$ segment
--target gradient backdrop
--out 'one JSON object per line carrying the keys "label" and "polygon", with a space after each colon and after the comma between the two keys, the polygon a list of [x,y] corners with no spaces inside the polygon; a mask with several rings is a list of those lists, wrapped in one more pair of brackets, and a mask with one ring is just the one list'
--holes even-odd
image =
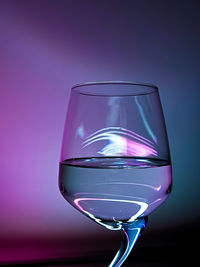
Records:
{"label": "gradient backdrop", "polygon": [[[93,241],[92,246],[85,246],[84,240],[107,240],[115,237],[116,233],[104,229],[92,222],[72,208],[59,193],[57,182],[59,160],[62,136],[70,89],[73,84],[89,81],[122,80],[151,83],[158,85],[165,115],[171,149],[174,185],[170,198],[150,216],[148,231],[166,231],[199,221],[200,210],[199,199],[200,190],[199,161],[198,162],[200,127],[199,123],[200,75],[200,37],[199,33],[200,23],[200,3],[196,1],[108,1],[46,0],[12,1],[0,0],[0,7],[0,165],[0,230],[1,262],[33,260],[77,256],[77,246],[86,253],[99,250],[100,245]],[[73,242],[77,242],[75,247],[73,251]]]}

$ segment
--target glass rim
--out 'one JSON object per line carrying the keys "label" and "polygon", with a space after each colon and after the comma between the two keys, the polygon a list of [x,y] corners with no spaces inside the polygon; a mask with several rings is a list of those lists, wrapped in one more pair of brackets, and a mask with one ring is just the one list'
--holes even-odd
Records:
{"label": "glass rim", "polygon": [[[123,96],[130,96],[147,95],[153,93],[158,92],[158,88],[156,85],[148,83],[137,82],[131,81],[102,81],[98,82],[87,82],[76,84],[73,86],[72,86],[71,90],[76,91],[80,94],[86,95],[97,96],[102,96],[106,97],[107,96],[111,97],[118,96],[122,97]],[[81,91],[75,90],[82,87],[85,87],[96,86],[100,86],[103,85],[124,85],[128,86],[128,85],[132,86],[136,86],[146,87],[147,91],[143,92],[139,92],[137,93],[133,91],[132,93],[124,94],[116,94],[112,95],[104,93],[98,94],[99,93],[86,92],[79,90]]]}

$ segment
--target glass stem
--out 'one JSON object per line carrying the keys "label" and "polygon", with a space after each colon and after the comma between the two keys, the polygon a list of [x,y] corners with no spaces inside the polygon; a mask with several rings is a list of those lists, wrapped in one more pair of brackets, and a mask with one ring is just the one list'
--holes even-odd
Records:
{"label": "glass stem", "polygon": [[141,231],[145,226],[146,224],[147,218],[140,218],[136,220],[131,224],[122,228],[124,233],[124,236],[123,241],[119,250],[110,264],[109,267],[120,267],[126,259],[131,251],[138,238]]}

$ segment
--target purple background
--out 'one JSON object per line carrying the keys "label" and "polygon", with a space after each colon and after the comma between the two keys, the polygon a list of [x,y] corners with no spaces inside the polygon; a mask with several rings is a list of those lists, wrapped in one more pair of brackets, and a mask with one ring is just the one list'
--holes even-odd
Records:
{"label": "purple background", "polygon": [[[70,89],[73,84],[89,81],[116,80],[127,80],[151,83],[158,85],[165,115],[171,149],[174,179],[174,188],[169,200],[150,216],[149,231],[168,228],[199,220],[199,205],[197,200],[199,195],[199,185],[198,142],[200,129],[199,124],[199,108],[200,40],[199,31],[200,21],[199,16],[200,6],[197,1],[66,1],[0,0],[0,119],[1,123],[0,138],[0,210],[1,214],[0,227],[0,240],[3,251],[0,261],[13,261],[64,257],[70,249],[73,240],[91,240],[96,236],[116,236],[92,222],[72,208],[63,198],[59,192],[57,182],[61,142]],[[100,248],[92,243],[94,251]],[[84,251],[91,251],[89,244]],[[66,240],[65,248],[62,240]],[[80,250],[84,249],[80,244]]]}

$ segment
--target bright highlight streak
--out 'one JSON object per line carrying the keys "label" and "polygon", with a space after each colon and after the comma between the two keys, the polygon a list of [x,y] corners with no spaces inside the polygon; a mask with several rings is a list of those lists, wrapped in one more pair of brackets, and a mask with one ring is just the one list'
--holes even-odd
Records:
{"label": "bright highlight streak", "polygon": [[97,185],[109,185],[107,184],[112,185],[123,185],[121,186],[127,185],[131,185],[138,186],[142,187],[141,186],[149,188],[155,191],[159,191],[161,189],[161,185],[157,186],[148,185],[148,184],[132,183],[126,183],[122,182],[124,183],[116,182],[111,182],[107,183],[97,183]]}
{"label": "bright highlight streak", "polygon": [[[109,127],[103,128],[89,135],[88,138],[90,138],[101,132],[105,132],[109,130],[110,131],[117,133],[119,133],[131,136],[135,138],[136,139],[141,140],[146,143],[146,142],[149,143],[153,144],[152,141],[151,141],[140,135],[132,131],[122,127],[112,126],[114,127]],[[87,140],[86,141],[87,143]]]}
{"label": "bright highlight streak", "polygon": [[157,142],[157,138],[156,137],[152,131],[148,122],[144,114],[144,112],[142,106],[139,102],[139,99],[136,95],[135,100],[135,101],[137,105],[141,116],[145,126],[150,135],[153,139],[156,143]]}
{"label": "bright highlight streak", "polygon": [[[79,202],[84,201],[104,201],[115,202],[119,202],[130,203],[137,204],[140,208],[138,212],[132,216],[131,217],[127,222],[132,222],[144,213],[144,211],[148,208],[148,204],[144,202],[139,201],[127,200],[115,199],[111,199],[93,198],[78,198],[74,200],[75,205],[82,211],[88,215],[90,217],[97,221],[99,219],[96,219],[94,215],[93,215],[87,211],[84,210],[81,206]],[[105,226],[104,224],[98,221],[98,223],[103,224]],[[110,229],[107,225],[106,227]]]}
{"label": "bright highlight streak", "polygon": [[132,229],[128,229],[129,235],[124,229],[124,233],[126,236],[127,245],[126,243],[126,249],[127,250],[123,251],[123,245],[124,245],[123,243],[121,247],[110,264],[109,267],[117,266],[119,265],[115,265],[117,260],[121,253],[123,253],[123,255],[117,263],[121,265],[125,260],[131,251],[137,240],[139,236],[140,232],[143,227],[141,225],[140,229],[139,227],[136,227]]}
{"label": "bright highlight streak", "polygon": [[125,254],[128,250],[131,251],[137,240],[140,232],[141,230],[141,228],[135,228],[131,231],[135,231],[136,229],[136,233],[133,240],[132,241],[131,245],[130,247],[130,242],[128,234],[124,231],[124,232],[126,235],[128,242],[127,248]]}
{"label": "bright highlight streak", "polygon": [[88,137],[83,143],[83,148],[87,147],[87,146],[99,141],[103,141],[107,140],[109,143],[102,148],[98,153],[103,155],[106,156],[133,156],[146,157],[151,155],[156,156],[157,156],[157,152],[154,148],[152,142],[145,138],[129,130],[123,128],[117,127],[108,127],[97,131],[89,136]]}

